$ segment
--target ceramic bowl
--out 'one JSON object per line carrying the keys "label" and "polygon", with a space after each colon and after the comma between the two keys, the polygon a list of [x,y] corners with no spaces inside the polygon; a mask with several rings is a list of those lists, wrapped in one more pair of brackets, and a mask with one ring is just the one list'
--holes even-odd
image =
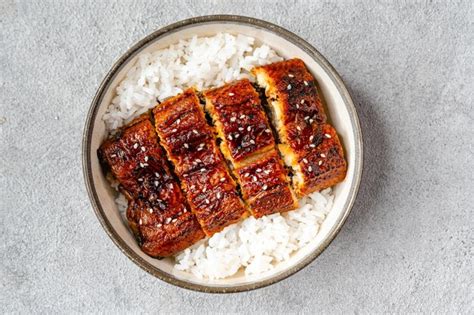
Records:
{"label": "ceramic bowl", "polygon": [[[168,26],[154,32],[140,41],[127,51],[113,66],[101,83],[89,110],[83,136],[83,168],[85,181],[91,202],[98,218],[106,232],[121,251],[139,266],[151,274],[169,283],[185,288],[207,292],[235,292],[251,290],[272,284],[293,274],[312,262],[332,241],[341,228],[349,213],[356,197],[361,177],[362,165],[362,137],[357,114],[350,96],[339,75],[324,57],[312,46],[296,35],[280,27],[264,21],[240,16],[215,15],[192,18]],[[226,32],[234,34],[242,34],[254,37],[257,43],[262,42],[270,46],[280,55],[286,58],[298,57],[303,60],[318,82],[326,104],[331,123],[334,125],[343,143],[348,163],[348,171],[345,180],[334,187],[334,205],[315,239],[285,262],[279,264],[271,271],[256,277],[247,277],[242,273],[223,280],[212,280],[200,279],[190,274],[173,270],[173,263],[171,259],[160,260],[149,257],[141,251],[126,224],[122,219],[114,201],[115,193],[107,181],[100,167],[96,152],[100,144],[107,137],[105,125],[101,118],[112,98],[116,87],[137,58],[137,54],[166,47],[182,39],[187,39],[195,35],[202,36],[214,35],[219,32]]]}

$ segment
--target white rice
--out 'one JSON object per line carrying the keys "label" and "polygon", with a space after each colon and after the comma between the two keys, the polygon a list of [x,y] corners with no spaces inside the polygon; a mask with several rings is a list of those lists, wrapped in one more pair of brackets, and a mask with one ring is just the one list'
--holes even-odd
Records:
{"label": "white rice", "polygon": [[[211,37],[193,38],[150,53],[142,53],[116,89],[116,93],[103,118],[110,133],[156,105],[157,100],[162,100],[175,95],[192,86],[199,90],[219,86],[232,81],[244,78],[254,79],[248,74],[252,67],[282,60],[269,46],[256,44],[252,37],[222,33]],[[201,241],[175,256],[175,269],[189,272],[200,278],[218,279],[228,277],[242,269],[246,275],[256,275],[270,270],[275,264],[289,259],[291,255],[309,243],[317,235],[319,228],[332,206],[333,200],[331,189],[320,191],[300,200],[300,208],[284,214],[275,214],[258,219],[251,217],[239,223],[225,228],[222,232],[214,234],[211,238]],[[125,220],[126,199],[120,193],[116,202]]]}
{"label": "white rice", "polygon": [[112,131],[155,106],[157,102],[180,93],[185,89],[193,86],[200,90],[207,88],[216,87],[232,81],[244,78],[252,79],[248,72],[255,66],[266,64],[282,60],[273,50],[266,45],[254,45],[254,38],[240,35],[235,36],[223,33],[210,37],[194,37],[189,40],[182,40],[168,48],[149,53],[142,53],[135,64],[128,72],[123,80],[116,89],[116,95],[103,118],[108,129]]}

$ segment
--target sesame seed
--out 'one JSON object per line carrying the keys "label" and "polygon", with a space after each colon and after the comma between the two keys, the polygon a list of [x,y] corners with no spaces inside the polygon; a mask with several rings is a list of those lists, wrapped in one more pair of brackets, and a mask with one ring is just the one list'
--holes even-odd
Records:
{"label": "sesame seed", "polygon": [[264,173],[268,175],[268,174],[272,173],[268,170],[265,170]]}
{"label": "sesame seed", "polygon": [[184,146],[186,149],[190,147],[189,146],[187,143],[184,143]]}
{"label": "sesame seed", "polygon": [[242,114],[239,118],[242,119],[246,118],[244,117],[246,116]]}
{"label": "sesame seed", "polygon": [[176,122],[176,124],[180,124],[181,120],[182,119],[177,119]]}
{"label": "sesame seed", "polygon": [[185,208],[183,211],[183,213],[187,213],[187,209]]}
{"label": "sesame seed", "polygon": [[194,160],[198,163],[202,163],[202,160],[197,158],[197,159]]}
{"label": "sesame seed", "polygon": [[301,130],[300,126],[298,126],[296,127],[298,131],[302,131]]}
{"label": "sesame seed", "polygon": [[173,129],[172,130],[173,133],[177,131],[177,129],[175,128]]}
{"label": "sesame seed", "polygon": [[236,139],[239,138],[240,134],[236,133],[234,136]]}
{"label": "sesame seed", "polygon": [[245,177],[249,177],[251,175],[249,173],[245,173],[244,176]]}
{"label": "sesame seed", "polygon": [[255,142],[252,138],[250,141],[251,144],[255,144]]}
{"label": "sesame seed", "polygon": [[327,138],[331,138],[331,135],[330,135],[326,133],[325,136]]}
{"label": "sesame seed", "polygon": [[166,218],[165,223],[165,224],[169,224],[171,222],[171,218],[170,217]]}
{"label": "sesame seed", "polygon": [[201,172],[205,172],[207,170],[205,168],[201,168],[200,170]]}
{"label": "sesame seed", "polygon": [[143,163],[144,168],[145,167],[150,165],[147,163]]}
{"label": "sesame seed", "polygon": [[202,147],[198,147],[197,150],[198,151],[200,151],[204,149]]}
{"label": "sesame seed", "polygon": [[262,189],[265,190],[267,190],[268,186],[266,185],[267,184],[263,185]]}
{"label": "sesame seed", "polygon": [[314,122],[313,121],[315,120],[311,119],[309,121],[310,124]]}
{"label": "sesame seed", "polygon": [[149,159],[149,157],[147,156],[144,157],[145,162],[147,162]]}
{"label": "sesame seed", "polygon": [[302,104],[306,103],[305,102],[305,100],[303,99],[299,102]]}
{"label": "sesame seed", "polygon": [[306,116],[305,115],[304,120],[308,120],[309,118],[309,116]]}
{"label": "sesame seed", "polygon": [[168,189],[173,189],[173,184],[171,183],[169,183],[168,187],[170,188]]}
{"label": "sesame seed", "polygon": [[308,168],[309,173],[310,172],[312,172],[312,167],[310,165]]}
{"label": "sesame seed", "polygon": [[322,165],[323,162],[320,160],[318,163],[318,165]]}
{"label": "sesame seed", "polygon": [[137,149],[139,145],[137,144],[139,143],[135,143],[133,146],[134,149]]}
{"label": "sesame seed", "polygon": [[296,108],[299,109],[299,105],[297,104],[296,103]]}
{"label": "sesame seed", "polygon": [[305,79],[304,83],[307,87],[308,85],[308,83]]}
{"label": "sesame seed", "polygon": [[255,171],[258,173],[262,172],[262,169],[259,168]]}
{"label": "sesame seed", "polygon": [[245,129],[243,127],[239,127],[238,129],[239,131],[243,131]]}
{"label": "sesame seed", "polygon": [[221,177],[223,178],[220,178],[220,182],[224,182],[225,181],[225,177]]}
{"label": "sesame seed", "polygon": [[312,135],[309,137],[309,141],[312,141],[314,139],[314,135]]}
{"label": "sesame seed", "polygon": [[271,133],[271,130],[270,129],[266,129],[265,132],[267,133]]}
{"label": "sesame seed", "polygon": [[233,138],[231,134],[229,134],[228,137],[229,140],[233,140]]}
{"label": "sesame seed", "polygon": [[291,84],[288,84],[287,88],[289,91],[292,87]]}
{"label": "sesame seed", "polygon": [[221,194],[219,191],[216,196],[218,200],[219,199],[221,198]]}
{"label": "sesame seed", "polygon": [[151,208],[148,209],[150,214],[154,213],[153,212],[153,209]]}
{"label": "sesame seed", "polygon": [[115,154],[112,154],[111,157],[114,158],[118,155]]}
{"label": "sesame seed", "polygon": [[204,187],[202,191],[203,193],[207,191],[207,187]]}
{"label": "sesame seed", "polygon": [[159,223],[155,226],[158,228],[162,227],[162,224]]}
{"label": "sesame seed", "polygon": [[247,129],[247,131],[251,131],[252,127],[250,126],[248,126]]}
{"label": "sesame seed", "polygon": [[146,149],[143,145],[141,148],[141,151],[145,152],[146,150]]}
{"label": "sesame seed", "polygon": [[159,182],[158,181],[154,181],[154,185],[157,186],[159,185]]}
{"label": "sesame seed", "polygon": [[292,74],[287,75],[291,78],[293,78],[295,76]]}
{"label": "sesame seed", "polygon": [[143,168],[145,167],[145,164],[144,163],[140,163],[140,167]]}
{"label": "sesame seed", "polygon": [[257,177],[255,176],[252,177],[252,178],[255,183],[257,181]]}
{"label": "sesame seed", "polygon": [[227,95],[231,96],[234,96],[234,93],[231,92]]}
{"label": "sesame seed", "polygon": [[142,219],[139,219],[139,225],[142,225],[143,222]]}
{"label": "sesame seed", "polygon": [[192,191],[195,187],[195,185],[193,185],[189,187]]}
{"label": "sesame seed", "polygon": [[143,178],[138,178],[138,181],[141,182],[143,181]]}
{"label": "sesame seed", "polygon": [[174,223],[178,220],[176,218],[171,221],[173,223]]}
{"label": "sesame seed", "polygon": [[235,122],[236,121],[236,117],[231,117],[230,120],[231,122]]}
{"label": "sesame seed", "polygon": [[316,147],[315,144],[311,144],[309,145],[311,148],[315,148]]}
{"label": "sesame seed", "polygon": [[191,131],[195,134],[198,134],[197,130],[193,130]]}
{"label": "sesame seed", "polygon": [[158,178],[160,178],[160,174],[156,172],[155,171],[155,176]]}
{"label": "sesame seed", "polygon": [[304,157],[303,161],[306,165],[308,162],[309,161],[305,158]]}
{"label": "sesame seed", "polygon": [[323,153],[321,153],[320,156],[324,158],[327,156]]}
{"label": "sesame seed", "polygon": [[210,204],[210,202],[207,198],[205,201],[206,204]]}

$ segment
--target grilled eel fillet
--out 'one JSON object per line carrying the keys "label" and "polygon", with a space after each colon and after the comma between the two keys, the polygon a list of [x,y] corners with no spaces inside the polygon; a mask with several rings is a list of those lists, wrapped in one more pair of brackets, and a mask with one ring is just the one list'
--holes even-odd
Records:
{"label": "grilled eel fillet", "polygon": [[259,85],[265,88],[273,123],[277,131],[281,142],[278,146],[286,164],[292,168],[293,172],[292,184],[296,193],[300,196],[329,187],[343,180],[345,176],[347,167],[340,141],[334,129],[326,121],[326,115],[317,91],[315,79],[306,68],[304,62],[299,59],[293,59],[254,68],[252,72],[256,77]]}
{"label": "grilled eel fillet", "polygon": [[230,175],[216,143],[214,131],[208,124],[196,93],[194,89],[189,89],[181,94],[165,101],[153,110],[156,130],[163,146],[167,152],[169,159],[174,166],[191,207],[205,233],[209,236],[221,230],[225,227],[248,216],[248,212],[245,205],[238,195],[235,182]]}
{"label": "grilled eel fillet", "polygon": [[259,96],[249,81],[245,79],[214,89],[204,92],[206,103],[206,110],[212,118],[216,127],[221,143],[220,147],[224,156],[231,164],[234,174],[240,185],[243,198],[256,218],[277,212],[281,212],[295,209],[298,205],[297,200],[288,183],[288,174],[276,150],[274,137],[260,102]]}
{"label": "grilled eel fillet", "polygon": [[158,144],[158,139],[148,115],[143,115],[121,129],[118,135],[105,141],[98,150],[98,156],[105,170],[109,169],[120,184],[120,188],[130,202],[127,211],[127,217],[130,226],[136,236],[143,251],[152,257],[164,257],[169,256],[188,247],[205,236],[195,216],[188,208],[179,185],[172,176],[163,151]]}

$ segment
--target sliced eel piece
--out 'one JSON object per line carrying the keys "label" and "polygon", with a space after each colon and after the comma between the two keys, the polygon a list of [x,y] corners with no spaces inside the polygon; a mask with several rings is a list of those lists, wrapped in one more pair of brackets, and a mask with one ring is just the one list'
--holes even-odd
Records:
{"label": "sliced eel piece", "polygon": [[293,186],[298,195],[303,196],[315,191],[319,191],[332,186],[344,180],[346,174],[347,166],[341,143],[334,128],[328,124],[319,125],[319,127],[315,132],[312,142],[315,145],[306,151],[301,151],[296,153],[288,146],[283,144],[279,145],[280,151],[287,165],[291,165],[294,173],[293,178]]}
{"label": "sliced eel piece", "polygon": [[156,107],[153,112],[155,121],[155,126],[162,145],[168,153],[168,157],[178,174],[186,174],[203,167],[211,167],[222,163],[223,159],[215,143],[214,130],[208,125],[196,94],[194,90],[190,89],[181,94],[169,99]]}
{"label": "sliced eel piece", "polygon": [[203,92],[206,102],[206,110],[211,116],[217,129],[218,135],[221,140],[221,150],[226,158],[230,161],[235,168],[246,164],[247,160],[267,151],[274,150],[275,146],[275,141],[266,116],[260,101],[259,95],[248,80],[245,79],[214,89]]}
{"label": "sliced eel piece", "polygon": [[204,92],[206,103],[206,109],[214,121],[221,143],[221,150],[229,162],[240,185],[243,197],[255,217],[260,217],[269,214],[295,209],[298,205],[297,199],[289,186],[287,173],[275,148],[275,141],[258,94],[249,81],[245,79],[214,89]]}
{"label": "sliced eel piece", "polygon": [[204,234],[197,221],[195,216],[190,212],[180,188],[170,171],[164,152],[159,146],[158,139],[148,115],[143,115],[121,129],[119,133],[102,144],[98,151],[99,158],[105,170],[110,170],[112,174],[120,184],[120,188],[129,200],[127,212],[127,219],[143,251],[152,257],[164,257],[169,256],[188,247],[204,237]]}
{"label": "sliced eel piece", "polygon": [[[254,68],[251,72],[256,76],[259,86],[264,87],[272,117],[272,122],[276,129],[281,143],[278,147],[286,165],[292,168],[293,173],[292,182],[295,192],[300,196],[332,186],[344,179],[347,167],[341,144],[333,128],[326,124],[326,115],[319,97],[314,77],[310,74],[302,60],[298,59],[293,59]],[[302,162],[318,159],[317,154],[322,154],[319,140],[326,129],[333,140],[329,143],[334,147],[331,152],[337,155],[337,162],[327,169],[318,164],[321,162],[317,160],[317,166]]]}
{"label": "sliced eel piece", "polygon": [[204,112],[194,89],[189,89],[178,96],[168,99],[153,110],[156,130],[181,182],[192,211],[196,216],[204,231],[209,236],[221,230],[225,227],[248,216],[247,208],[238,195],[236,184],[231,177],[217,146],[213,128],[207,124]]}
{"label": "sliced eel piece", "polygon": [[186,174],[182,180],[183,189],[187,192],[187,196],[192,210],[197,216],[201,225],[207,234],[211,235],[222,230],[225,226],[239,221],[248,215],[245,207],[237,192],[235,183],[229,174],[225,166],[221,164],[208,168],[203,168],[194,172]]}
{"label": "sliced eel piece", "polygon": [[296,197],[289,185],[287,172],[277,152],[274,150],[265,154],[259,159],[236,169],[234,171],[239,182],[244,199],[249,206],[253,215],[258,218],[270,214],[292,210],[298,207],[298,202]]}
{"label": "sliced eel piece", "polygon": [[166,257],[174,254],[187,248],[205,236],[195,216],[185,205],[186,200],[182,200],[184,203],[181,209],[179,207],[175,210],[181,210],[175,215],[167,216],[153,210],[155,205],[143,199],[137,199],[130,202],[127,211],[127,217],[130,223],[130,226],[139,240],[142,250],[149,255],[155,257]]}

